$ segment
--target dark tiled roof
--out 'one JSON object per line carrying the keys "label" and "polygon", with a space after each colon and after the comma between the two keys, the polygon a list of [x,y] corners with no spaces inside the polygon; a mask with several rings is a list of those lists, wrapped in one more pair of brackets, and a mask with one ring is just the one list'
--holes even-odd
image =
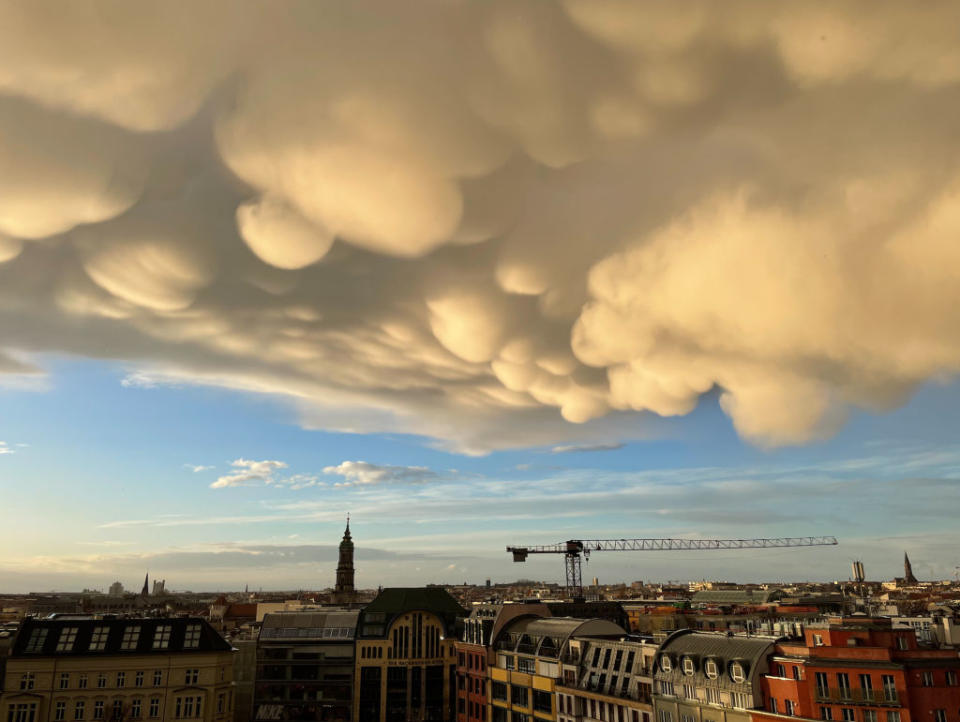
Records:
{"label": "dark tiled roof", "polygon": [[692,603],[736,604],[744,605],[755,604],[763,604],[780,599],[783,595],[780,590],[759,590],[746,589],[742,590],[702,590],[693,594]]}
{"label": "dark tiled roof", "polygon": [[[231,645],[202,618],[99,619],[89,618],[66,618],[45,620],[27,619],[22,622],[11,652],[12,657],[55,656],[98,656],[116,654],[154,654],[226,651],[232,650]],[[165,647],[154,648],[154,642],[158,627],[169,626],[169,636]],[[199,635],[195,646],[186,647],[187,628],[199,626]],[[103,649],[91,649],[91,643],[96,632],[106,629]],[[130,649],[122,649],[125,637],[132,639],[135,626],[141,628]],[[73,644],[60,643],[69,639],[70,630],[75,630]]]}
{"label": "dark tiled roof", "polygon": [[439,614],[453,614],[460,617],[464,617],[468,614],[445,589],[437,587],[419,587],[415,588],[384,588],[373,601],[364,608],[364,613],[375,612],[384,612],[388,614],[395,614],[418,610],[428,611]]}

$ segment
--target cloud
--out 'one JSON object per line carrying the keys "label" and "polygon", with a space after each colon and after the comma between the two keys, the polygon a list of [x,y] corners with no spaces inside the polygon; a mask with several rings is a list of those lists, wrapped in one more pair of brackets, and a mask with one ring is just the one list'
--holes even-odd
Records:
{"label": "cloud", "polygon": [[102,14],[40,1],[0,8],[0,135],[10,139],[0,154],[0,370],[7,355],[46,351],[116,361],[130,369],[125,385],[205,384],[284,397],[307,428],[416,434],[441,447],[471,454],[525,446],[587,446],[670,434],[675,427],[660,417],[683,416],[713,393],[741,436],[763,446],[804,443],[834,434],[853,409],[886,410],[904,402],[918,386],[953,378],[960,369],[958,253],[960,158],[953,138],[960,115],[956,3],[932,2],[908,12],[899,3],[855,0],[826,7],[741,0],[723,5],[694,1],[675,12],[628,0],[497,1],[446,4],[366,0],[343,6],[297,0],[282,14],[246,0],[134,6],[111,0]]}
{"label": "cloud", "polygon": [[563,445],[552,447],[551,452],[555,454],[562,453],[573,453],[617,450],[623,448],[625,444],[618,442],[607,443],[571,445]]}
{"label": "cloud", "polygon": [[324,467],[323,472],[329,475],[335,475],[343,477],[344,481],[335,483],[335,487],[367,486],[387,484],[409,484],[423,483],[438,480],[440,475],[426,467],[420,466],[403,466],[377,465],[362,461],[345,461],[338,465]]}
{"label": "cloud", "polygon": [[214,466],[205,465],[183,464],[184,468],[190,469],[193,473],[200,473],[206,471],[211,470],[215,468]]}
{"label": "cloud", "polygon": [[0,441],[0,455],[12,454],[16,453],[15,449],[11,448],[8,443],[4,441]]}
{"label": "cloud", "polygon": [[287,468],[287,463],[281,461],[271,460],[256,461],[240,458],[230,463],[237,471],[219,477],[209,485],[213,489],[260,484],[272,484],[275,480],[274,475],[277,470]]}

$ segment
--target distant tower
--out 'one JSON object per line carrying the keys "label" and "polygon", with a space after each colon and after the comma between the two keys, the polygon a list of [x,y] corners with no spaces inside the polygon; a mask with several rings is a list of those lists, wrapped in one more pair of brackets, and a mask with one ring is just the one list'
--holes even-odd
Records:
{"label": "distant tower", "polygon": [[141,593],[141,597],[147,597],[149,594],[149,577],[148,572],[145,576],[145,579]]}
{"label": "distant tower", "polygon": [[904,554],[904,585],[909,586],[915,585],[919,582],[912,572],[912,566],[906,551]]}
{"label": "distant tower", "polygon": [[349,527],[349,515],[344,534],[339,547],[339,558],[336,573],[336,580],[333,601],[338,603],[351,602],[354,598],[354,546]]}

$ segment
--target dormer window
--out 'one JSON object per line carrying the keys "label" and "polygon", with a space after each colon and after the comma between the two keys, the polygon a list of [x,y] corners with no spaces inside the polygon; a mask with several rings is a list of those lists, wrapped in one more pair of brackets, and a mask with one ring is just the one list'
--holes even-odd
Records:
{"label": "dormer window", "polygon": [[668,673],[672,671],[672,663],[670,659],[667,655],[662,655],[660,661],[660,666],[662,671]]}
{"label": "dormer window", "polygon": [[693,676],[695,672],[695,664],[693,659],[689,657],[684,657],[682,661],[682,667],[683,673],[687,676]]}
{"label": "dormer window", "polygon": [[719,669],[717,664],[715,660],[710,659],[705,662],[704,668],[704,672],[706,676],[710,679],[716,679],[719,675]]}
{"label": "dormer window", "polygon": [[738,683],[742,683],[746,677],[744,666],[739,662],[733,662],[730,666],[730,676],[733,682]]}

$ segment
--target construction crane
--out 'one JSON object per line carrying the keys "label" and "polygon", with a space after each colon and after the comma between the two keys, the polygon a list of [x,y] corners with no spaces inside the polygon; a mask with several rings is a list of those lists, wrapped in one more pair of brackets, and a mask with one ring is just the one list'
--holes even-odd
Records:
{"label": "construction crane", "polygon": [[506,551],[512,553],[514,562],[525,562],[529,554],[563,554],[565,559],[566,585],[568,594],[575,599],[583,599],[582,570],[582,558],[589,560],[590,552],[605,551],[659,551],[682,550],[730,550],[837,545],[837,539],[832,536],[796,537],[739,539],[699,539],[653,538],[572,540],[551,545],[535,546],[507,546]]}

